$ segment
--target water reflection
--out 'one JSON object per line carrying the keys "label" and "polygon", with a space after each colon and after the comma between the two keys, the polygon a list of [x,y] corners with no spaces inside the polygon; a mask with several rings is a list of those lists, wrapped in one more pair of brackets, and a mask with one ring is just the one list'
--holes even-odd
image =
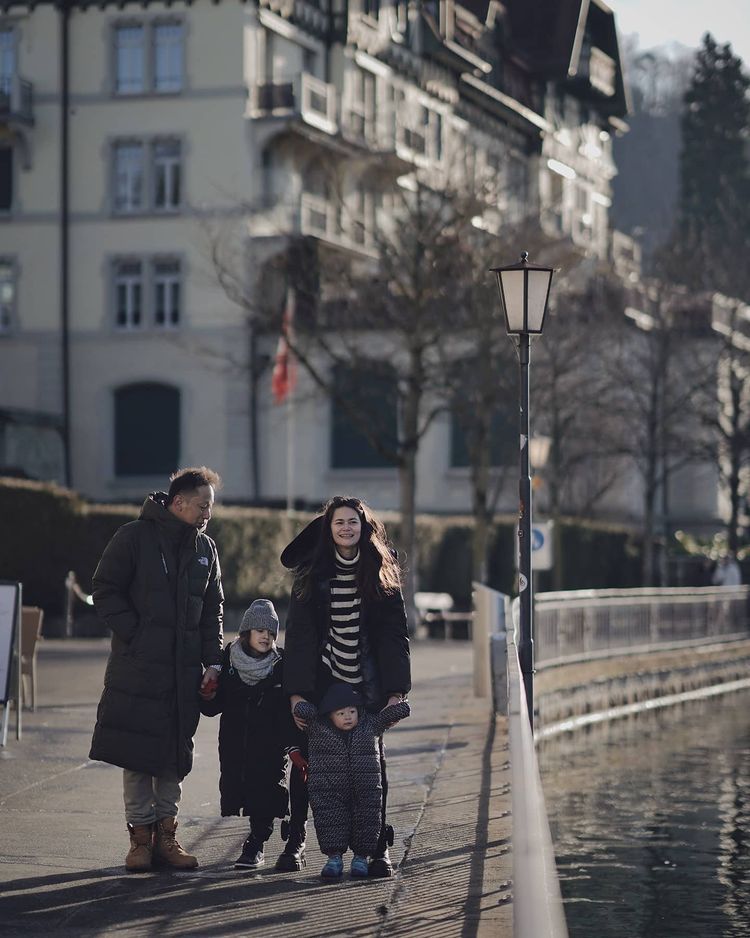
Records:
{"label": "water reflection", "polygon": [[539,744],[539,759],[571,938],[748,938],[750,934],[750,693],[742,692],[636,716],[546,740]]}

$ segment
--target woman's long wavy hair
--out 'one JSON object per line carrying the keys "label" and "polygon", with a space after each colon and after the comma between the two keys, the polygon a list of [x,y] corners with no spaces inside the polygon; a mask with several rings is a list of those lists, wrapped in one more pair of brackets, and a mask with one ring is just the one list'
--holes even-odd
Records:
{"label": "woman's long wavy hair", "polygon": [[396,592],[401,588],[401,570],[395,554],[390,545],[384,525],[364,502],[353,496],[334,496],[324,505],[322,525],[319,538],[309,562],[303,564],[295,570],[295,594],[301,598],[307,598],[310,594],[313,580],[319,572],[331,570],[334,562],[335,546],[331,531],[331,524],[334,512],[343,507],[355,510],[359,516],[361,525],[361,535],[359,543],[360,559],[357,566],[356,581],[361,597],[370,599]]}

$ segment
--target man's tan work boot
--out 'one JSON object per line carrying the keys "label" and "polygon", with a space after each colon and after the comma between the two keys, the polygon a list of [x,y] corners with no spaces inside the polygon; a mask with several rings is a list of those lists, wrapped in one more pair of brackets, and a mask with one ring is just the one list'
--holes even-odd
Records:
{"label": "man's tan work boot", "polygon": [[171,816],[157,821],[155,826],[153,846],[153,864],[161,864],[177,870],[193,870],[199,865],[196,857],[188,854],[176,840],[177,820]]}
{"label": "man's tan work boot", "polygon": [[152,842],[153,832],[152,825],[135,825],[127,824],[130,837],[130,849],[125,860],[126,869],[130,872],[144,872],[152,870]]}

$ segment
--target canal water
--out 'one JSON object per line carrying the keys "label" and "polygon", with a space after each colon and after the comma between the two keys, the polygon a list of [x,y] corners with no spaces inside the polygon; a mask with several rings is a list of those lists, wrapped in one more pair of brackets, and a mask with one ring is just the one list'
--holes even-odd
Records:
{"label": "canal water", "polygon": [[571,938],[750,938],[750,692],[741,692],[646,713],[541,741],[537,752]]}

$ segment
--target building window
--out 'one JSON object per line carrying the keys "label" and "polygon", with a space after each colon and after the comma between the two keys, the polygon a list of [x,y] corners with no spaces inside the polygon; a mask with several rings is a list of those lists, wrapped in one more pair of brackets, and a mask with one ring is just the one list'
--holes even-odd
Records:
{"label": "building window", "polygon": [[16,292],[16,278],[15,267],[12,261],[6,258],[0,258],[0,334],[9,333],[12,327],[14,319],[15,298]]}
{"label": "building window", "polygon": [[10,147],[0,147],[0,212],[7,212],[11,211],[13,203],[13,186],[14,166],[13,149]]}
{"label": "building window", "polygon": [[371,245],[374,241],[376,229],[377,194],[373,187],[367,183],[360,182],[350,199],[351,210],[350,215],[350,236],[355,243],[363,245]]}
{"label": "building window", "polygon": [[114,90],[117,95],[141,94],[150,92],[158,94],[175,93],[182,90],[184,82],[184,27],[180,21],[129,22],[117,24],[114,28]]}
{"label": "building window", "polygon": [[[337,368],[334,374],[335,395],[332,400],[331,425],[331,469],[393,468],[393,462],[373,445],[360,427],[367,424],[387,451],[395,453],[397,446],[397,410],[396,379],[392,369],[386,366],[370,370]],[[350,416],[351,408],[361,416],[356,421]],[[350,407],[345,407],[341,401],[344,396]]]}
{"label": "building window", "polygon": [[144,189],[145,161],[143,144],[138,142],[121,142],[114,145],[114,208],[117,213],[129,213],[141,211],[145,208]]}
{"label": "building window", "polygon": [[443,117],[429,107],[413,98],[409,101],[405,99],[402,91],[401,100],[396,102],[398,129],[398,142],[409,149],[413,154],[426,157],[435,161],[443,160]]}
{"label": "building window", "polygon": [[167,328],[178,326],[180,319],[181,291],[181,277],[179,260],[157,260],[154,264],[154,320],[157,327]]}
{"label": "building window", "polygon": [[129,214],[148,211],[175,211],[180,208],[182,183],[181,144],[178,140],[157,140],[152,141],[136,140],[116,141],[113,146],[113,207],[116,214]]}
{"label": "building window", "polygon": [[372,138],[375,131],[376,95],[374,74],[357,68],[352,68],[348,74],[349,95],[348,100],[348,128],[352,135],[359,138]]}
{"label": "building window", "polygon": [[143,321],[142,311],[143,293],[143,265],[141,261],[121,261],[116,264],[115,275],[115,299],[116,325],[118,329],[128,330],[141,328]]}
{"label": "building window", "polygon": [[147,328],[168,329],[178,327],[182,318],[182,301],[183,293],[181,261],[177,257],[153,257],[149,258],[125,258],[115,262],[113,291],[115,311],[114,316],[115,327],[119,330],[135,330]]}
{"label": "building window", "polygon": [[138,24],[120,24],[115,29],[115,92],[122,95],[142,93],[146,90],[147,79],[146,70],[145,26]]}
{"label": "building window", "polygon": [[115,475],[121,477],[151,475],[169,475],[178,467],[180,460],[180,392],[177,388],[155,382],[145,382],[118,388],[114,395],[114,459]]}
{"label": "building window", "polygon": [[183,85],[183,25],[178,22],[164,22],[154,24],[153,35],[154,57],[154,90],[158,93],[170,93],[179,92]]}
{"label": "building window", "polygon": [[181,199],[181,146],[179,141],[156,141],[153,145],[153,200],[154,208],[158,210],[175,210],[179,208]]}
{"label": "building window", "polygon": [[0,95],[7,98],[11,92],[12,80],[16,73],[17,66],[16,37],[15,30],[11,27],[0,27]]}

